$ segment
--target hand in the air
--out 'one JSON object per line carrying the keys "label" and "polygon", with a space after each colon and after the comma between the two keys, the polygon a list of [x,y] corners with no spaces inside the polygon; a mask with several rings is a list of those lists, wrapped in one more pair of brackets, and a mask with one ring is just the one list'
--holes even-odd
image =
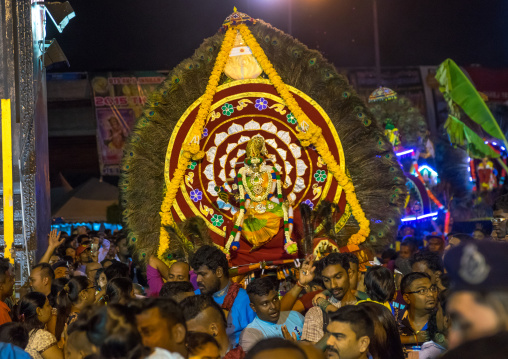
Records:
{"label": "hand in the air", "polygon": [[300,269],[299,274],[299,280],[300,284],[304,286],[311,282],[314,279],[316,267],[314,265],[314,255],[310,255],[306,257],[306,258]]}
{"label": "hand in the air", "polygon": [[60,239],[61,233],[57,229],[53,229],[49,234],[48,239],[48,247],[55,248],[59,247],[65,240],[65,238]]}
{"label": "hand in the air", "polygon": [[284,337],[284,339],[291,341],[296,342],[297,340],[296,334],[294,332],[290,333],[289,332],[286,326],[287,325],[283,325],[281,329],[282,333]]}

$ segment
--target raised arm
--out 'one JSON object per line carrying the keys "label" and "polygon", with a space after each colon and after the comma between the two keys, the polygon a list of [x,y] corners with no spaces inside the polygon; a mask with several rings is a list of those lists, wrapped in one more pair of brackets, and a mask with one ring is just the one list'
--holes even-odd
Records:
{"label": "raised arm", "polygon": [[299,274],[299,279],[297,283],[285,294],[281,300],[281,311],[288,311],[292,310],[296,303],[302,290],[303,290],[305,286],[313,280],[315,275],[315,271],[314,260],[313,255],[309,255],[305,260],[300,269]]}
{"label": "raised arm", "polygon": [[60,239],[61,234],[62,233],[57,231],[57,229],[53,229],[49,234],[48,239],[48,246],[46,251],[43,256],[39,262],[40,263],[49,263],[49,261],[54,252],[65,240],[65,238]]}
{"label": "raised arm", "polygon": [[169,278],[169,268],[166,264],[156,257],[152,255],[153,256],[150,256],[148,264],[152,267],[158,270],[162,277],[167,281]]}

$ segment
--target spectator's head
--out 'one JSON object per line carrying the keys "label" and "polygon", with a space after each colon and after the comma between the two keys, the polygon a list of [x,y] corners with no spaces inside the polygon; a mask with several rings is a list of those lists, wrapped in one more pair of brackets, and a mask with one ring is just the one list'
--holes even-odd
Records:
{"label": "spectator's head", "polygon": [[76,255],[77,261],[83,264],[84,264],[88,263],[92,261],[91,251],[89,246],[81,245],[76,249]]}
{"label": "spectator's head", "polygon": [[474,240],[478,240],[478,241],[486,239],[489,235],[487,231],[485,231],[481,225],[482,224],[477,224],[477,227],[471,234]]}
{"label": "spectator's head", "polygon": [[24,350],[27,346],[29,337],[28,338],[28,333],[25,327],[21,323],[13,322],[8,322],[0,325],[0,342],[6,343],[10,343],[14,345],[19,347]]}
{"label": "spectator's head", "polygon": [[417,242],[413,237],[409,236],[405,237],[401,243],[399,257],[404,259],[408,259],[418,251],[418,247]]}
{"label": "spectator's head", "polygon": [[107,268],[112,264],[118,261],[116,261],[112,259],[107,258],[105,259],[101,262],[101,264],[102,268],[106,269]]}
{"label": "spectator's head", "polygon": [[8,260],[2,258],[0,261],[0,300],[4,300],[9,297],[12,296],[15,282],[15,277],[12,271],[12,267]]}
{"label": "spectator's head", "polygon": [[42,329],[49,321],[51,319],[52,309],[47,298],[44,294],[37,292],[32,292],[25,295],[18,304],[16,316],[18,321],[22,323],[29,333],[33,329]]}
{"label": "spectator's head", "polygon": [[86,275],[90,281],[95,281],[95,277],[97,270],[102,268],[101,264],[96,262],[91,262],[86,264]]}
{"label": "spectator's head", "polygon": [[180,304],[184,314],[188,330],[191,331],[206,333],[212,335],[219,343],[222,357],[225,355],[229,348],[229,339],[226,332],[227,324],[225,316],[223,311],[220,307],[214,300],[212,296],[204,295],[196,295],[184,299]]}
{"label": "spectator's head", "polygon": [[78,245],[83,245],[81,244],[86,243],[90,241],[88,234],[81,234],[77,236],[77,241]]}
{"label": "spectator's head", "polygon": [[95,288],[92,282],[87,279],[89,278],[82,276],[76,276],[71,279],[58,294],[57,303],[57,308],[58,312],[55,332],[55,336],[59,338],[64,328],[65,323],[71,311],[72,307],[83,308],[94,303],[95,301]]}
{"label": "spectator's head", "polygon": [[452,291],[447,303],[446,312],[450,315],[452,323],[449,333],[449,347],[452,348],[464,342],[493,335],[499,332],[508,330],[508,277],[506,273],[506,258],[508,258],[508,244],[503,242],[483,241],[474,241],[453,249],[445,256],[445,266],[450,278]]}
{"label": "spectator's head", "polygon": [[187,332],[187,346],[189,353],[189,357],[192,358],[221,359],[219,345],[213,336],[205,333],[197,332]]}
{"label": "spectator's head", "polygon": [[180,353],[182,356],[187,357],[186,340],[186,334],[187,330],[184,316],[181,309],[176,302],[168,298],[150,298],[142,301],[136,315],[136,322],[138,330],[142,337],[144,345],[151,348],[159,347],[172,352]]}
{"label": "spectator's head", "polygon": [[170,298],[176,302],[179,303],[184,299],[190,296],[194,296],[194,289],[191,283],[183,281],[183,282],[178,281],[176,282],[166,282],[162,287],[159,294],[160,297]]}
{"label": "spectator's head", "polygon": [[428,251],[435,253],[442,254],[444,251],[445,246],[443,237],[439,235],[429,235],[431,236],[427,236],[427,241],[428,243],[427,247]]}
{"label": "spectator's head", "polygon": [[508,195],[503,195],[498,198],[495,203],[493,210],[493,221],[492,219],[493,227],[493,237],[494,233],[498,239],[503,239],[507,236],[508,230],[507,224],[508,214]]}
{"label": "spectator's head", "polygon": [[108,281],[106,288],[106,298],[107,304],[118,304],[127,305],[132,298],[134,297],[132,281],[128,278],[122,277],[118,277]]}
{"label": "spectator's head", "polygon": [[277,323],[280,316],[281,304],[278,296],[278,292],[272,277],[265,277],[256,279],[249,283],[246,290],[250,300],[250,306],[259,318],[260,319],[266,322]]}
{"label": "spectator's head", "polygon": [[401,290],[404,299],[410,308],[415,311],[419,311],[421,313],[429,313],[433,311],[437,304],[437,288],[432,284],[430,276],[428,274],[419,272],[413,272],[404,276],[401,281]]}
{"label": "spectator's head", "polygon": [[374,335],[369,346],[369,351],[373,358],[380,359],[403,359],[405,358],[399,334],[397,322],[396,321],[390,310],[383,306],[372,302],[361,302],[358,306],[362,308],[367,312],[374,323]]}
{"label": "spectator's head", "polygon": [[70,257],[74,260],[76,257],[76,249],[74,247],[70,246],[69,246],[65,248],[64,255]]}
{"label": "spectator's head", "polygon": [[229,280],[229,272],[228,261],[225,254],[219,249],[213,246],[205,245],[198,249],[193,256],[190,264],[197,276],[197,284],[202,294],[207,294],[211,295],[221,289],[221,287],[225,286]]}
{"label": "spectator's head", "polygon": [[395,293],[395,287],[394,278],[390,270],[384,267],[380,266],[368,267],[365,277],[365,281],[366,293],[368,294],[369,298],[375,301],[383,303],[388,301],[392,301]]}
{"label": "spectator's head", "polygon": [[135,321],[130,308],[117,304],[113,304],[107,306],[97,307],[92,310],[89,316],[87,327],[87,337],[96,348],[100,348],[100,358],[105,359],[128,358],[144,358],[148,356],[150,350],[143,345],[142,339],[134,324]]}
{"label": "spectator's head", "polygon": [[253,346],[249,351],[245,357],[245,359],[280,359],[284,358],[299,359],[307,359],[307,355],[305,353],[296,343],[280,338],[269,338],[260,341]]}
{"label": "spectator's head", "polygon": [[117,254],[120,258],[124,257],[128,257],[130,255],[128,245],[128,241],[126,237],[120,237],[116,242],[116,250]]}
{"label": "spectator's head", "polygon": [[310,290],[310,292],[316,291],[320,291],[324,290],[325,287],[322,279],[321,276],[315,275],[314,279],[310,281],[308,285]]}
{"label": "spectator's head", "polygon": [[105,288],[107,284],[107,279],[103,269],[102,268],[97,270],[95,276],[94,281],[94,285],[95,285],[97,289],[101,290]]}
{"label": "spectator's head", "polygon": [[92,344],[88,339],[86,331],[82,330],[75,330],[69,334],[65,343],[64,350],[64,357],[67,359],[82,359],[94,353],[94,349]]}
{"label": "spectator's head", "polygon": [[410,260],[411,266],[413,272],[420,272],[428,274],[431,278],[432,285],[435,285],[443,272],[443,264],[442,260],[440,256],[437,252],[432,252],[422,252],[416,253]]}
{"label": "spectator's head", "polygon": [[357,256],[352,253],[344,253],[344,255],[348,257],[350,268],[349,272],[350,278],[350,287],[352,290],[356,290],[359,282],[361,273],[360,274],[359,267],[359,260]]}
{"label": "spectator's head", "polygon": [[63,277],[54,280],[52,286],[52,293],[54,293],[56,295],[62,291],[64,287],[69,281],[71,279],[65,278],[67,277]]}
{"label": "spectator's head", "polygon": [[340,300],[350,291],[350,269],[349,258],[345,254],[339,253],[331,253],[320,261],[321,276],[325,286],[331,293],[335,299]]}
{"label": "spectator's head", "polygon": [[30,284],[33,290],[34,291],[42,293],[48,296],[51,292],[51,287],[52,283],[55,278],[55,274],[51,266],[47,263],[41,263],[35,266],[34,266],[30,274]]}
{"label": "spectator's head", "polygon": [[369,351],[369,346],[374,335],[374,324],[368,313],[361,306],[346,306],[340,308],[330,316],[327,331],[330,335],[327,341],[328,353],[328,358],[353,359],[366,358]]}
{"label": "spectator's head", "polygon": [[462,233],[456,233],[448,236],[448,243],[446,247],[445,248],[445,253],[446,253],[453,248],[454,248],[462,244],[468,243],[473,241],[474,239],[470,235]]}
{"label": "spectator's head", "polygon": [[409,225],[402,225],[399,230],[400,235],[402,238],[408,236],[414,236],[415,234],[415,228]]}
{"label": "spectator's head", "polygon": [[387,264],[391,261],[396,259],[397,258],[397,254],[395,250],[391,248],[388,248],[384,250],[381,255],[382,264]]}
{"label": "spectator's head", "polygon": [[128,277],[129,275],[129,268],[126,264],[116,261],[104,270],[104,273],[108,281],[109,281],[114,278],[121,277]]}
{"label": "spectator's head", "polygon": [[189,264],[188,264],[184,262],[178,262],[180,261],[173,263],[169,270],[168,276],[168,280],[169,282],[178,281],[183,281],[187,282],[190,280],[189,273],[190,267],[189,269]]}
{"label": "spectator's head", "polygon": [[55,279],[62,278],[70,278],[70,274],[69,267],[67,262],[62,260],[63,261],[59,261],[52,265],[52,268],[54,272],[54,277]]}

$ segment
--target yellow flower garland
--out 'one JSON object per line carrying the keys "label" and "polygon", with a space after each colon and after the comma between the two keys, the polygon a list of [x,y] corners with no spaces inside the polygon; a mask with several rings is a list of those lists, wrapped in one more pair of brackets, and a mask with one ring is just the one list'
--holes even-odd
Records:
{"label": "yellow flower garland", "polygon": [[216,90],[229,55],[234,45],[237,29],[260,65],[297,120],[302,131],[297,135],[303,146],[314,145],[329,169],[345,192],[347,201],[351,207],[352,213],[359,224],[360,230],[349,239],[348,244],[361,244],[370,233],[370,224],[357,199],[352,181],[341,171],[322,134],[321,129],[312,123],[308,116],[304,113],[248,28],[244,23],[234,26],[230,26],[227,31],[215,63],[194,124],[191,130],[191,142],[184,145],[178,162],[178,166],[174,173],[163,200],[160,213],[161,219],[160,239],[158,251],[158,257],[164,260],[163,255],[168,249],[170,239],[165,227],[172,224],[171,208],[188,165],[191,159],[198,160],[204,157],[204,152],[200,149],[199,142]]}
{"label": "yellow flower garland", "polygon": [[191,159],[198,160],[204,157],[204,152],[200,150],[199,141],[206,123],[205,122],[210,110],[211,105],[219,83],[221,75],[233,46],[236,35],[236,31],[231,26],[226,33],[219,53],[217,57],[199,109],[194,124],[191,129],[191,142],[184,145],[178,162],[178,166],[174,173],[166,192],[165,197],[161,206],[161,223],[158,253],[158,257],[162,259],[169,246],[169,235],[164,227],[172,224],[171,208],[184,176],[188,165]]}
{"label": "yellow flower garland", "polygon": [[370,233],[370,223],[367,219],[359,203],[355,193],[354,186],[350,179],[341,171],[322,134],[321,129],[312,123],[308,117],[302,110],[284,83],[273,67],[268,58],[246,25],[240,24],[236,27],[240,32],[244,40],[249,47],[262,68],[297,120],[302,131],[298,136],[303,146],[314,145],[329,169],[345,192],[347,201],[351,206],[353,215],[359,224],[360,230],[349,239],[348,244],[361,244]]}

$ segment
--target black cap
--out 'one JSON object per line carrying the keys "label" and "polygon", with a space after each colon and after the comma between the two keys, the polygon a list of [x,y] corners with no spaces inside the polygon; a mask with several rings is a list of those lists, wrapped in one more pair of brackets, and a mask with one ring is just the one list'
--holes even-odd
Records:
{"label": "black cap", "polygon": [[63,267],[64,267],[68,268],[69,266],[68,267],[68,262],[64,261],[59,261],[57,262],[52,265],[52,269],[55,270],[58,268]]}
{"label": "black cap", "polygon": [[508,276],[506,271],[508,255],[508,244],[500,242],[484,241],[472,241],[454,248],[449,251],[445,257],[445,266],[451,282],[451,289],[455,291],[469,291],[484,292],[500,290],[508,290]]}

